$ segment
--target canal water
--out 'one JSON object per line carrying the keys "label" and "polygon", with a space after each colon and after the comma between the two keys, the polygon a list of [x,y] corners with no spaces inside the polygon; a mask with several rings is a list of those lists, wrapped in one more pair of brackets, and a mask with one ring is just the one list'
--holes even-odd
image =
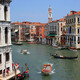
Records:
{"label": "canal water", "polygon": [[[21,70],[22,66],[25,72],[26,69],[25,66],[25,63],[27,63],[29,68],[29,75],[30,75],[28,79],[27,77],[23,80],[80,80],[80,51],[63,50],[59,50],[54,48],[51,46],[39,44],[27,44],[26,41],[23,45],[19,46],[13,45],[12,48],[12,56],[13,60],[15,63],[18,62],[20,66],[20,71],[23,71]],[[52,66],[53,70],[52,74],[48,76],[42,76],[41,73],[42,66],[45,64],[47,64],[48,63],[54,65]],[[78,59],[71,60],[65,59],[67,60],[63,59],[56,59],[50,56],[50,52],[51,54],[55,54],[57,51],[58,55],[74,56],[78,55]],[[30,54],[26,55],[27,54],[22,54],[21,51],[23,49],[27,49]]]}

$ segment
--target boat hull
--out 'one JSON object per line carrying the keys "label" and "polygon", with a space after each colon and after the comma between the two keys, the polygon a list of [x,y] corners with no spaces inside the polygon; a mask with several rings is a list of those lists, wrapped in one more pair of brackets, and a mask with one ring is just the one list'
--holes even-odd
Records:
{"label": "boat hull", "polygon": [[52,68],[51,64],[44,64],[42,68],[42,75],[46,75],[45,76],[49,75],[52,70]]}
{"label": "boat hull", "polygon": [[74,57],[67,57],[65,56],[61,57],[56,55],[51,55],[55,58],[64,59],[74,59],[78,58],[78,56]]}

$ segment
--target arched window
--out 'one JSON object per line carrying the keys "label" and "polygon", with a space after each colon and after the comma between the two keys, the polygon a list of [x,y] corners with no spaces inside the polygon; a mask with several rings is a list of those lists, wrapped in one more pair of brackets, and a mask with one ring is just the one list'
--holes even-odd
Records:
{"label": "arched window", "polygon": [[69,35],[71,33],[71,29],[72,29],[70,25],[69,30]]}
{"label": "arched window", "polygon": [[6,5],[4,8],[4,19],[7,20],[7,13],[8,9]]}
{"label": "arched window", "polygon": [[1,43],[1,27],[0,29],[0,45]]}
{"label": "arched window", "polygon": [[8,43],[8,28],[6,26],[5,31],[5,43]]}

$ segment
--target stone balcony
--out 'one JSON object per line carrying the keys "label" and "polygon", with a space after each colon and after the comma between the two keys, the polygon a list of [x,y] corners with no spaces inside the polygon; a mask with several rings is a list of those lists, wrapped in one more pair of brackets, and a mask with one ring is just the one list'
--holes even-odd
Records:
{"label": "stone balcony", "polygon": [[[0,76],[0,80],[8,80],[14,77],[15,77],[15,71],[11,72],[10,71],[8,76],[7,73],[6,73],[5,77],[3,77],[2,73]],[[20,72],[18,68],[16,71],[16,75],[18,75]]]}

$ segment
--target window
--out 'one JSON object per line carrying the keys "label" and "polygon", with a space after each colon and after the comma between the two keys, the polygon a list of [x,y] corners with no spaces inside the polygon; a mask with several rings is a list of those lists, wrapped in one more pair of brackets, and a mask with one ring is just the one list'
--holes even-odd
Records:
{"label": "window", "polygon": [[1,53],[0,56],[0,65],[2,63],[1,58]]}
{"label": "window", "polygon": [[42,36],[42,34],[39,35]]}
{"label": "window", "polygon": [[33,34],[30,35],[33,36]]}
{"label": "window", "polygon": [[8,43],[8,28],[6,26],[5,31],[5,43]]}
{"label": "window", "polygon": [[80,44],[80,37],[78,37],[78,44]]}
{"label": "window", "polygon": [[73,24],[73,20],[72,18],[72,22]]}
{"label": "window", "polygon": [[78,17],[78,21],[79,23],[79,19]]}
{"label": "window", "polygon": [[9,53],[6,53],[6,61],[9,61]]}
{"label": "window", "polygon": [[4,8],[4,19],[7,20],[7,13],[8,9],[6,5]]}
{"label": "window", "polygon": [[78,35],[79,33],[79,28],[78,30]]}
{"label": "window", "polygon": [[2,70],[0,70],[0,74],[2,74]]}

